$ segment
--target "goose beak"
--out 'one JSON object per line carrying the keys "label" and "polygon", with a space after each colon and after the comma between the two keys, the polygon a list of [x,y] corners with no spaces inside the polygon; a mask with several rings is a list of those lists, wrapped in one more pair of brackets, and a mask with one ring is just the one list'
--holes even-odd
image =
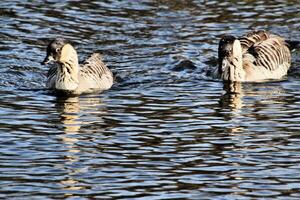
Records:
{"label": "goose beak", "polygon": [[50,63],[51,61],[55,61],[54,60],[53,56],[49,55],[47,55],[44,60],[44,61],[40,63],[43,65]]}

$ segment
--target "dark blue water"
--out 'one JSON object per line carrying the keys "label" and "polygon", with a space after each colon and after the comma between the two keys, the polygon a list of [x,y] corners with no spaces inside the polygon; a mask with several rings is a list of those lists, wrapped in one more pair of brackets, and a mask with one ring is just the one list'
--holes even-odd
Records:
{"label": "dark blue water", "polygon": [[[300,199],[300,86],[300,50],[293,52],[293,64],[288,76],[283,81],[255,84],[237,84],[224,87],[223,83],[206,75],[206,71],[216,67],[217,46],[221,35],[226,33],[240,35],[254,29],[265,29],[290,39],[300,40],[300,5],[298,1],[191,1],[161,0],[119,1],[115,0],[97,1],[0,1],[0,199],[136,199],[140,200],[185,199]],[[50,40],[57,37],[63,37],[72,41],[82,60],[94,51],[101,52],[107,64],[117,76],[117,82],[112,89],[101,94],[94,94],[67,98],[57,97],[44,89],[47,67],[39,64],[44,59],[46,46]],[[197,69],[173,70],[185,58],[195,63]],[[225,93],[229,90],[235,93]]]}

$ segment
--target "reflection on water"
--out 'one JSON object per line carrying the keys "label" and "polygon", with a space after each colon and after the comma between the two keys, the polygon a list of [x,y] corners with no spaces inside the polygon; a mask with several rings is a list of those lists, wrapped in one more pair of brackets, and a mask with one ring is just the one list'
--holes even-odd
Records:
{"label": "reflection on water", "polygon": [[64,130],[66,134],[75,134],[79,132],[80,131],[81,123],[79,113],[80,115],[80,110],[79,97],[72,97],[62,100],[58,100],[58,109],[61,114],[61,123],[63,124]]}
{"label": "reflection on water", "polygon": [[[300,93],[299,89],[300,55],[298,51],[293,52],[293,65],[286,80],[278,82],[237,84],[225,84],[206,75],[216,64],[218,40],[222,34],[240,35],[254,29],[266,29],[294,40],[300,40],[299,1],[184,1],[162,0],[122,1],[111,0],[103,1],[52,1],[44,2],[22,1],[1,1],[0,61],[0,198],[9,199],[200,199],[299,199],[300,172],[299,167]],[[45,56],[45,49],[49,40],[61,36],[71,40],[76,47],[81,61],[92,52],[100,52],[118,78],[113,88],[105,93],[64,98],[55,96],[43,90],[47,68],[39,64]]]}
{"label": "reflection on water", "polygon": [[[91,114],[97,113],[99,116],[104,115],[106,114],[105,105],[105,104],[101,102],[101,98],[98,96],[84,96],[80,97],[77,96],[73,97],[57,97],[57,102],[56,104],[57,110],[60,114],[61,123],[63,126],[64,132],[67,134],[75,134],[79,132],[82,125],[92,124],[96,122],[91,117],[88,121],[84,121],[84,122],[80,119],[82,115]],[[100,121],[102,120],[98,118],[95,120]]]}
{"label": "reflection on water", "polygon": [[242,88],[242,84],[239,82],[225,82],[224,85],[223,90],[224,88],[225,94],[220,98],[220,102],[221,106],[228,107],[239,110],[240,109],[243,107],[243,102],[242,100],[244,92]]}
{"label": "reflection on water", "polygon": [[272,83],[271,82],[265,83],[243,83],[243,84],[239,82],[225,82],[223,87],[224,93],[221,97],[220,100],[220,105],[225,108],[228,107],[233,109],[234,110],[240,110],[243,106],[243,99],[246,98],[252,98],[250,97],[259,98],[265,98],[264,101],[271,105],[274,104],[282,103],[282,101],[284,101],[286,95],[286,91],[284,90],[280,84]]}
{"label": "reflection on water", "polygon": [[[62,144],[66,146],[68,154],[65,158],[64,165],[59,167],[78,165],[80,161],[80,157],[81,151],[78,145],[77,145],[81,138],[76,136],[81,134],[80,132],[81,126],[87,125],[95,123],[92,119],[92,117],[90,121],[84,121],[84,115],[96,113],[100,115],[106,115],[105,105],[101,102],[101,98],[98,96],[91,96],[75,97],[57,97],[56,104],[57,110],[60,116],[61,124],[63,128],[64,133],[59,136],[61,140]],[[81,174],[87,171],[87,167],[83,167],[76,167],[76,169],[70,168],[70,171],[65,179],[60,182],[65,192],[64,196],[66,197],[73,196],[74,193],[79,193],[88,188],[73,177]],[[97,130],[101,133],[101,127]],[[99,120],[99,118],[96,119]]]}

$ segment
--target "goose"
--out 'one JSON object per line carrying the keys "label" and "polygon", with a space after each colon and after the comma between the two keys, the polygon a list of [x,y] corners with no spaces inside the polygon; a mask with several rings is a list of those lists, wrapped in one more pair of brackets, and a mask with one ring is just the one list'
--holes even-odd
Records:
{"label": "goose", "polygon": [[100,53],[93,53],[80,67],[78,60],[77,52],[71,44],[64,39],[58,38],[51,41],[47,48],[47,52],[46,56],[44,60],[41,64],[45,65],[53,61],[57,64],[53,66],[49,69],[47,76],[46,87],[47,87],[56,91],[71,94],[77,94],[99,92],[104,90],[108,90],[113,84],[113,75],[109,68],[103,63]]}
{"label": "goose", "polygon": [[274,79],[281,79],[286,75],[291,63],[291,54],[287,42],[281,37],[263,30],[256,31],[253,31],[244,36],[237,38],[231,35],[226,35],[219,41],[218,57],[219,66],[214,73],[224,81],[241,82],[259,82]]}

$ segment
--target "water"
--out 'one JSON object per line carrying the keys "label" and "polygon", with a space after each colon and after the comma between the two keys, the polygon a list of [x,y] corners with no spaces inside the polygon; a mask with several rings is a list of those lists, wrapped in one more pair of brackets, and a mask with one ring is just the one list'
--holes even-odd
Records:
{"label": "water", "polygon": [[[265,29],[295,40],[300,40],[300,6],[298,1],[195,1],[157,0],[123,1],[112,0],[100,1],[47,1],[1,1],[0,60],[0,197],[8,199],[215,199],[300,199],[300,69],[300,51],[293,52],[293,65],[288,77],[281,81],[259,84],[232,85],[223,87],[223,83],[206,75],[204,71],[216,67],[217,44],[222,34],[241,35],[252,29]],[[45,55],[45,48],[50,40],[61,36],[67,38],[75,45],[82,60],[95,51],[101,52],[106,62],[116,75],[118,81],[112,89],[101,94],[94,94],[68,98],[57,97],[43,89],[47,67],[39,65]],[[194,62],[197,68],[178,71],[172,69],[185,58]]]}

